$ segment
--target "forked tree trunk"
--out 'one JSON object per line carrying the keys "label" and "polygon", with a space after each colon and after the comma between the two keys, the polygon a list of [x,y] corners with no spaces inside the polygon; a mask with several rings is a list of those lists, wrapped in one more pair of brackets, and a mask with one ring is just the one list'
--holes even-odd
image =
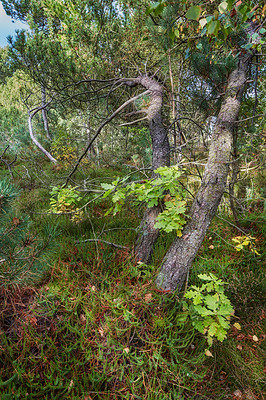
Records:
{"label": "forked tree trunk", "polygon": [[[162,166],[170,166],[170,147],[167,132],[163,124],[161,111],[163,98],[163,89],[162,85],[152,78],[146,76],[138,78],[138,83],[151,91],[151,100],[147,112],[147,118],[149,122],[149,128],[152,141],[152,167],[153,171]],[[153,248],[159,234],[159,230],[154,228],[154,226],[157,217],[161,210],[160,206],[154,206],[146,210],[140,225],[140,233],[137,238],[135,252],[137,259],[145,263],[149,262]],[[153,173],[153,178],[157,175]]]}
{"label": "forked tree trunk", "polygon": [[188,275],[189,270],[204,238],[210,224],[216,212],[226,186],[229,166],[231,158],[233,130],[238,115],[247,76],[248,67],[251,56],[246,55],[240,58],[237,68],[230,74],[224,100],[220,110],[213,135],[208,158],[200,188],[193,202],[190,212],[190,217],[185,227],[181,238],[176,238],[166,255],[160,272],[157,278],[157,284],[161,289],[174,291],[177,287],[180,291]]}

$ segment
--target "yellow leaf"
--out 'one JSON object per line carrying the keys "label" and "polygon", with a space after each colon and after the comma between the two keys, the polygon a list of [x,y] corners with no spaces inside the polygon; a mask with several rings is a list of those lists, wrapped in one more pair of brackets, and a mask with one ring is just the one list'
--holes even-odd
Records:
{"label": "yellow leaf", "polygon": [[205,349],[205,355],[208,357],[213,357],[213,354],[207,349]]}
{"label": "yellow leaf", "polygon": [[236,322],[236,323],[233,324],[233,325],[236,329],[241,330],[241,328],[240,324]]}

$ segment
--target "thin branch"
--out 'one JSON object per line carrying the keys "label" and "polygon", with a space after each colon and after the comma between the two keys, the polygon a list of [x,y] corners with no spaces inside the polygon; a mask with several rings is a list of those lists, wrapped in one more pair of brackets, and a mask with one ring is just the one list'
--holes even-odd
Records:
{"label": "thin branch", "polygon": [[97,130],[95,134],[80,157],[79,158],[75,166],[72,171],[69,175],[64,186],[62,187],[65,187],[68,183],[73,174],[75,173],[80,163],[85,156],[92,145],[101,132],[105,125],[107,124],[117,115],[127,106],[142,96],[147,94],[151,91],[147,90],[142,93],[126,101],[103,122]]}
{"label": "thin branch", "polygon": [[76,243],[93,242],[101,242],[112,246],[116,248],[126,249],[128,250],[129,248],[125,246],[123,246],[110,242],[100,239],[88,239],[81,241],[77,241]]}
{"label": "thin branch", "polygon": [[14,179],[14,178],[11,166],[14,164],[17,159],[17,155],[15,155],[15,159],[14,157],[13,161],[9,162],[3,158],[4,154],[5,154],[9,147],[9,145],[8,145],[3,152],[1,156],[0,154],[0,159],[5,165],[8,169],[12,179]]}
{"label": "thin branch", "polygon": [[138,122],[145,121],[143,120],[148,120],[148,119],[147,115],[146,117],[135,120],[130,122],[124,123],[119,125],[119,127],[132,125]]}

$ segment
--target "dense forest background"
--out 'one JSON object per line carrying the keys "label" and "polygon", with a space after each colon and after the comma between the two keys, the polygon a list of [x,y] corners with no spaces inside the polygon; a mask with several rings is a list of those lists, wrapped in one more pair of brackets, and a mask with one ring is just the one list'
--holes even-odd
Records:
{"label": "dense forest background", "polygon": [[30,30],[18,32],[0,52],[0,399],[141,399],[145,400],[186,399],[263,399],[265,340],[265,178],[264,162],[265,140],[265,6],[263,1],[172,1],[2,0],[5,11],[14,19],[27,22]]}

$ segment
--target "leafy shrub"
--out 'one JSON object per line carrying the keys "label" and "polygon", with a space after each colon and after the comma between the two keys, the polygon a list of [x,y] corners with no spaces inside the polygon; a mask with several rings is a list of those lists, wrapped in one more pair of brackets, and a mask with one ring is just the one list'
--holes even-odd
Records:
{"label": "leafy shrub", "polygon": [[194,285],[185,293],[185,298],[190,300],[189,303],[185,303],[188,309],[188,314],[191,319],[193,326],[200,332],[207,335],[207,343],[211,346],[213,342],[213,337],[216,337],[219,341],[223,341],[226,338],[227,332],[230,326],[230,317],[234,311],[230,301],[224,293],[224,285],[227,284],[212,274],[207,275],[205,274],[200,274],[199,278],[206,282],[200,287]]}

